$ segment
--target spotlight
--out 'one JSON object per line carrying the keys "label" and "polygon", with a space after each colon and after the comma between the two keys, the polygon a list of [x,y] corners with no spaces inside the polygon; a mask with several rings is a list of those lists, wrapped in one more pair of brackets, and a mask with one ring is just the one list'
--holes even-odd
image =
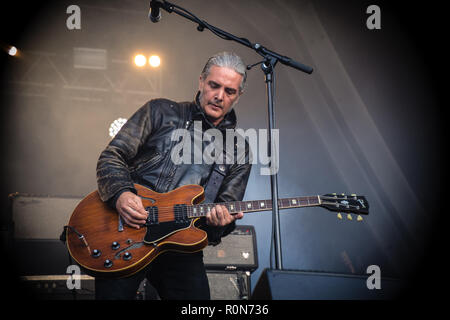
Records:
{"label": "spotlight", "polygon": [[157,67],[159,66],[161,62],[159,56],[156,55],[152,55],[149,59],[149,64],[153,67]]}
{"label": "spotlight", "polygon": [[112,122],[109,128],[109,134],[111,137],[112,138],[119,132],[121,128],[127,121],[127,119],[123,118],[118,118]]}
{"label": "spotlight", "polygon": [[135,56],[134,61],[136,65],[136,66],[141,67],[143,67],[146,63],[146,57],[141,54],[139,54]]}
{"label": "spotlight", "polygon": [[15,46],[11,46],[9,50],[8,49],[8,53],[10,56],[14,56],[16,55],[18,51],[16,47]]}

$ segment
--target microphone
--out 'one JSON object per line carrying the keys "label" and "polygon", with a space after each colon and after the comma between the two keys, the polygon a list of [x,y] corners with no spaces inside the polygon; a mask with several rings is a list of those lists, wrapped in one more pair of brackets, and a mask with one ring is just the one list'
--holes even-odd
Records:
{"label": "microphone", "polygon": [[149,18],[153,23],[159,22],[161,20],[161,16],[160,7],[163,4],[156,0],[152,0],[150,3]]}

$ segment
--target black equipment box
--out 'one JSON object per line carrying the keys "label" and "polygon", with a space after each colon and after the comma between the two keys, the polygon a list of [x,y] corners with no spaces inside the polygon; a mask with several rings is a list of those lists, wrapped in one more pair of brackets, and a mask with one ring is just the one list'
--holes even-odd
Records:
{"label": "black equipment box", "polygon": [[255,230],[253,226],[247,225],[237,225],[234,231],[222,238],[222,242],[215,246],[207,246],[204,250],[204,262],[207,270],[214,270],[233,271],[237,270],[244,271],[248,271],[252,272],[258,268],[258,261]]}

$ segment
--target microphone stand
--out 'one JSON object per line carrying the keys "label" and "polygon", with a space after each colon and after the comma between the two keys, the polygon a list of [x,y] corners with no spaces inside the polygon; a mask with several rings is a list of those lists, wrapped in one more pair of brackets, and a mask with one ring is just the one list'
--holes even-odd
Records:
{"label": "microphone stand", "polygon": [[[274,107],[273,103],[274,99],[273,86],[274,68],[278,62],[309,74],[313,72],[312,68],[268,49],[258,43],[252,44],[248,39],[238,37],[209,24],[205,21],[200,19],[187,10],[179,6],[166,1],[157,1],[159,7],[169,13],[173,12],[197,24],[197,30],[202,31],[206,28],[219,37],[225,40],[231,40],[252,49],[265,59],[262,61],[247,67],[248,71],[257,64],[260,64],[265,77],[268,105],[268,125],[269,129],[268,146],[268,151],[271,162],[271,168],[273,163],[272,152],[276,147],[272,139],[272,134],[274,126]],[[280,221],[278,202],[278,186],[277,173],[271,172],[272,217],[274,233],[272,241],[275,243],[275,268],[279,270],[283,270],[281,246]],[[278,159],[275,159],[275,165],[278,166]],[[278,153],[274,152],[275,157]]]}

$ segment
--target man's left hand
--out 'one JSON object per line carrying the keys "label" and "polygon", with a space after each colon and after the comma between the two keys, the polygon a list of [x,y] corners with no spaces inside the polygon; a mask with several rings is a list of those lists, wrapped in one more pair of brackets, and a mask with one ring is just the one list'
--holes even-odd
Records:
{"label": "man's left hand", "polygon": [[231,215],[226,207],[222,205],[216,205],[215,207],[211,209],[211,211],[207,213],[206,218],[207,224],[211,226],[225,226],[229,224],[238,219],[242,219],[244,215],[243,211],[233,215]]}

